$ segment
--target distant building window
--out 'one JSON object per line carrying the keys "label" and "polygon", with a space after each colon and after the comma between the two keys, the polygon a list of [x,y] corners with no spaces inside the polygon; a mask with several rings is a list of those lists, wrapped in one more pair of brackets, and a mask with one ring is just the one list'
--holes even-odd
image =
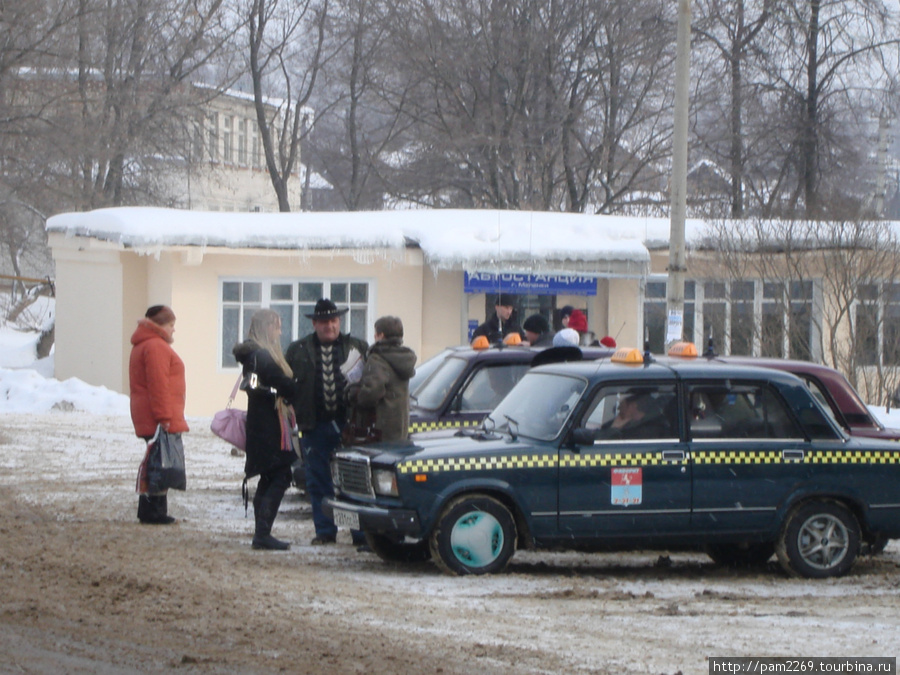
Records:
{"label": "distant building window", "polygon": [[224,119],[223,142],[223,160],[226,162],[234,162],[233,151],[233,146],[234,142],[233,133],[234,133],[233,126],[234,117],[230,116],[225,116]]}
{"label": "distant building window", "polygon": [[247,120],[241,119],[238,123],[238,163],[242,166],[247,166]]}
{"label": "distant building window", "polygon": [[209,159],[214,162],[219,160],[219,135],[218,133],[219,117],[218,113],[212,113],[208,119],[209,131]]}
{"label": "distant building window", "polygon": [[855,346],[859,363],[865,365],[900,366],[900,283],[865,283],[858,287],[855,309]]}
{"label": "distant building window", "polygon": [[232,354],[232,346],[245,339],[253,313],[262,308],[269,308],[279,313],[282,320],[282,348],[286,349],[290,342],[313,332],[312,321],[305,315],[313,313],[317,300],[328,296],[340,307],[349,307],[349,312],[342,317],[341,331],[369,341],[369,319],[372,313],[370,283],[357,281],[294,279],[258,280],[223,279],[220,283],[221,368],[232,368],[238,366]]}
{"label": "distant building window", "polygon": [[[685,282],[684,339],[695,343],[702,352],[711,337],[716,353],[727,355],[764,356],[810,360],[820,357],[814,350],[814,285],[812,281],[781,281],[775,282],[755,280],[690,280]],[[666,310],[665,276],[650,279],[645,285],[643,306],[644,329],[654,353],[665,352]]]}
{"label": "distant building window", "polygon": [[260,168],[261,165],[260,160],[260,152],[259,133],[257,125],[254,122],[251,126],[251,164],[253,168]]}

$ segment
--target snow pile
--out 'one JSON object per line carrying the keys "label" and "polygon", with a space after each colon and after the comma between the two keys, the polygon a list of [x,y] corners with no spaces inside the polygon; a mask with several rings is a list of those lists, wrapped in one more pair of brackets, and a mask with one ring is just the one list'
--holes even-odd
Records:
{"label": "snow pile", "polygon": [[37,413],[55,410],[69,411],[76,410],[94,414],[113,415],[129,415],[129,398],[106,388],[89,385],[75,377],[61,382],[55,379],[45,377],[34,370],[28,369],[14,370],[0,367],[0,413]]}
{"label": "snow pile", "polygon": [[[92,386],[74,377],[62,382],[52,377],[54,371],[53,354],[46,358],[37,359],[37,343],[43,330],[47,330],[52,326],[55,309],[55,299],[42,297],[26,309],[14,323],[3,323],[0,327],[0,413],[39,413],[54,410],[70,411],[75,410],[96,414],[113,415],[129,415],[129,398],[106,388]],[[0,307],[6,308],[10,303],[7,295],[0,293]]]}

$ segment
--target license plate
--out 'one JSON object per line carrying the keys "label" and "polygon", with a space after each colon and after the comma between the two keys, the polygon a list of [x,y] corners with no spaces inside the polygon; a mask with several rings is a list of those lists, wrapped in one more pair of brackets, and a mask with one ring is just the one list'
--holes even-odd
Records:
{"label": "license plate", "polygon": [[338,527],[344,527],[357,530],[359,529],[359,518],[358,513],[339,509],[333,509],[333,520]]}

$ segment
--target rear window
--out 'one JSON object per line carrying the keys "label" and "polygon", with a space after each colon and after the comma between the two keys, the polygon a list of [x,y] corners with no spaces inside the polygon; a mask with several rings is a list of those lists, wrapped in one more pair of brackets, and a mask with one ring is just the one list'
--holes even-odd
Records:
{"label": "rear window", "polygon": [[804,431],[798,427],[781,398],[763,383],[747,383],[727,381],[713,384],[707,383],[688,386],[689,429],[691,438],[695,440],[712,439],[805,439]]}

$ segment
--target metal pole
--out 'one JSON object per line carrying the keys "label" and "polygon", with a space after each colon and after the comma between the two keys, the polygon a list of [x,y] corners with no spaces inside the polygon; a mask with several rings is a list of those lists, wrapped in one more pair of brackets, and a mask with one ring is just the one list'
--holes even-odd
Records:
{"label": "metal pole", "polygon": [[667,313],[666,344],[683,339],[684,287],[686,268],[685,235],[687,173],[687,148],[690,64],[691,18],[690,0],[678,0],[677,42],[673,142],[673,159],[670,200],[670,234],[667,288]]}

